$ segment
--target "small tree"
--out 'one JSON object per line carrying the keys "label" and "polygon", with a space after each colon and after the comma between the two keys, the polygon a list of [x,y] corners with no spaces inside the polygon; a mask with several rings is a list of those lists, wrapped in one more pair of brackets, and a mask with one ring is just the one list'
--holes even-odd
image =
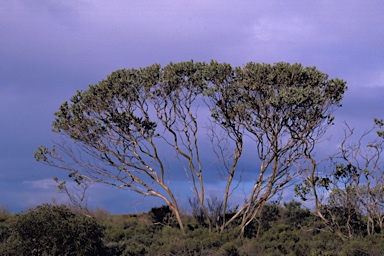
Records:
{"label": "small tree", "polygon": [[97,223],[95,219],[72,213],[66,206],[54,206],[45,204],[13,217],[9,224],[10,236],[6,242],[5,251],[5,255],[100,255],[105,255],[103,249],[103,244],[102,240],[104,228]]}
{"label": "small tree", "polygon": [[[315,211],[316,215],[320,217],[326,226],[344,240],[352,237],[357,227],[362,227],[362,216],[365,215],[366,219],[365,227],[368,235],[374,234],[378,228],[382,233],[384,216],[384,189],[383,185],[384,177],[384,173],[382,157],[384,146],[383,134],[381,130],[384,124],[382,120],[375,119],[375,125],[369,130],[365,132],[354,142],[350,140],[354,134],[354,129],[346,125],[344,132],[344,136],[339,152],[329,158],[331,165],[331,170],[325,173],[321,174],[318,169],[318,164],[314,159],[312,155],[308,155],[312,162],[313,166],[303,184],[296,185],[296,192],[304,199],[314,198],[316,207]],[[373,137],[376,130],[378,137]]]}

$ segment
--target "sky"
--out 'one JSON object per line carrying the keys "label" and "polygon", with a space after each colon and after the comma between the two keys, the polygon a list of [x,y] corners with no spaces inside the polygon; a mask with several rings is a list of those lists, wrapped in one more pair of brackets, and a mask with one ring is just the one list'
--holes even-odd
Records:
{"label": "sky", "polygon": [[[346,80],[349,88],[343,101],[343,106],[335,114],[335,125],[327,132],[331,139],[319,149],[326,151],[340,140],[344,121],[361,132],[372,127],[374,117],[384,118],[384,0],[361,1],[357,0],[321,1],[294,0],[290,1],[231,1],[227,0],[195,1],[173,0],[166,1],[100,0],[52,1],[0,0],[0,206],[6,207],[12,212],[19,212],[42,203],[66,202],[66,196],[58,193],[53,177],[64,179],[66,175],[63,171],[37,163],[32,155],[39,145],[50,146],[57,137],[52,131],[53,113],[78,90],[86,90],[89,84],[95,84],[117,69],[146,67],[155,63],[166,65],[170,62],[178,62],[191,60],[208,62],[212,59],[239,67],[249,62],[268,63],[284,62],[301,63],[305,66],[314,66],[331,77]],[[93,185],[89,190],[89,206],[107,209],[113,213],[127,213],[147,211],[154,206],[160,206],[163,202],[149,198],[143,198],[126,191],[117,190],[100,185]],[[186,192],[181,189],[176,196],[185,197]],[[210,189],[213,193],[216,189],[214,182]]]}

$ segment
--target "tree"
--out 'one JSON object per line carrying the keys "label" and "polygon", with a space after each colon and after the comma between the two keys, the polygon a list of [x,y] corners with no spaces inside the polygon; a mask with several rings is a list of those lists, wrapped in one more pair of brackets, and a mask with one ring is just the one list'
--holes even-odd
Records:
{"label": "tree", "polygon": [[[55,114],[54,131],[63,137],[52,149],[40,146],[34,155],[37,160],[68,171],[75,180],[97,182],[131,190],[146,196],[154,196],[162,198],[173,212],[182,231],[184,231],[178,200],[169,181],[176,172],[185,172],[208,227],[211,231],[216,221],[210,211],[205,190],[205,176],[212,164],[204,161],[202,155],[215,156],[214,162],[225,182],[223,199],[221,231],[237,218],[242,217],[242,231],[254,219],[263,203],[285,187],[302,169],[292,170],[303,158],[304,152],[311,150],[332,121],[332,110],[340,101],[346,88],[344,81],[337,79],[328,80],[328,76],[313,68],[305,68],[298,64],[279,63],[272,65],[249,63],[245,66],[233,68],[228,64],[213,61],[209,64],[190,61],[167,65],[162,68],[158,65],[140,69],[118,70],[96,85],[91,85],[88,90],[76,92],[70,103],[64,102]],[[239,164],[245,142],[249,144],[259,160],[261,168],[254,168],[258,175],[244,205],[240,207],[231,219],[226,220],[229,199],[240,183]],[[167,160],[172,152],[178,161],[177,170],[170,168]],[[211,111],[211,118],[203,118],[204,109]],[[208,148],[205,141],[207,136],[212,145]]]}
{"label": "tree", "polygon": [[228,194],[230,183],[235,171],[238,160],[243,152],[244,138],[249,138],[254,142],[252,150],[256,158],[260,160],[260,168],[255,168],[256,179],[244,205],[238,211],[223,227],[239,216],[243,217],[241,227],[243,233],[245,227],[253,221],[266,201],[272,198],[304,170],[306,155],[313,152],[316,144],[331,124],[333,120],[332,112],[335,106],[340,106],[340,102],[346,89],[346,82],[338,79],[329,80],[327,75],[319,71],[314,67],[304,67],[299,64],[278,63],[274,65],[249,63],[242,68],[236,68],[234,72],[224,77],[211,77],[213,86],[208,90],[208,94],[213,102],[212,113],[218,124],[225,130],[236,145],[233,155],[234,160],[228,172],[230,179],[228,180],[226,193]]}
{"label": "tree", "polygon": [[[383,120],[375,119],[375,125],[369,130],[365,132],[355,141],[351,141],[355,130],[345,123],[344,135],[339,152],[329,157],[330,169],[328,172],[321,174],[318,169],[318,164],[311,155],[308,155],[313,164],[308,176],[304,183],[296,185],[296,191],[302,198],[306,199],[311,197],[314,199],[316,207],[315,211],[316,215],[320,217],[326,226],[344,240],[351,238],[359,227],[365,226],[368,236],[377,232],[378,229],[382,233],[384,217],[384,189],[383,185],[384,177],[382,155],[384,147],[383,135],[381,130],[384,125]],[[362,226],[362,215],[366,216],[366,223]],[[377,137],[372,134],[377,131]]]}
{"label": "tree", "polygon": [[46,204],[29,210],[12,218],[9,225],[10,235],[6,242],[5,251],[5,255],[105,255],[102,240],[104,228],[97,223],[95,219],[72,213],[66,206],[54,206]]}
{"label": "tree", "polygon": [[[40,147],[36,153],[37,160],[67,170],[76,178],[86,176],[92,181],[129,189],[146,196],[154,196],[162,198],[174,213],[182,230],[184,229],[177,200],[168,183],[169,170],[163,153],[172,150],[185,163],[193,178],[197,176],[200,187],[194,186],[195,193],[203,195],[198,198],[204,198],[201,166],[197,142],[197,134],[198,128],[192,106],[198,94],[201,90],[202,78],[201,72],[203,64],[190,62],[175,64],[171,64],[162,69],[156,65],[141,69],[119,70],[113,73],[105,80],[96,85],[91,85],[88,90],[82,92],[78,91],[71,99],[72,104],[65,102],[55,114],[54,131],[61,134],[74,141],[81,153],[86,154],[89,159],[95,159],[99,161],[83,161],[81,156],[76,152],[68,141],[64,140],[56,144],[56,149],[49,150],[45,147]],[[57,151],[65,154],[67,158],[61,157]]]}

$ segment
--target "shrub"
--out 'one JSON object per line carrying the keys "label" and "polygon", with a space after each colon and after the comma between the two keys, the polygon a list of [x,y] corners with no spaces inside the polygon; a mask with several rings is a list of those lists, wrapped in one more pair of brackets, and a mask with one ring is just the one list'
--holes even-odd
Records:
{"label": "shrub", "polygon": [[384,238],[380,235],[373,235],[362,238],[350,240],[348,243],[343,249],[340,255],[347,256],[379,256],[383,255],[384,249]]}
{"label": "shrub", "polygon": [[45,204],[29,210],[25,213],[16,215],[11,218],[9,224],[10,235],[5,244],[2,254],[7,255],[99,255],[104,254],[102,239],[104,228],[98,224],[95,219],[76,214],[72,212],[65,206],[54,206]]}

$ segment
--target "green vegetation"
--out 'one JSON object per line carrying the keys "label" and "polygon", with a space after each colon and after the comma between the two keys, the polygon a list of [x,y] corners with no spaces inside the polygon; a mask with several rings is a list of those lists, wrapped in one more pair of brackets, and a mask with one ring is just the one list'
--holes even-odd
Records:
{"label": "green vegetation", "polygon": [[[237,227],[229,228],[224,232],[210,232],[208,227],[201,226],[193,216],[183,215],[183,220],[188,227],[184,235],[181,231],[174,216],[167,213],[167,206],[152,209],[149,213],[125,215],[111,215],[102,210],[90,211],[93,217],[86,217],[80,213],[74,213],[64,206],[43,205],[21,214],[13,215],[8,214],[0,219],[0,229],[1,235],[0,255],[175,255],[293,255],[346,255],[381,255],[384,250],[384,238],[380,235],[369,235],[358,227],[354,231],[354,236],[347,241],[343,241],[340,237],[330,231],[319,218],[312,214],[298,202],[292,201],[281,205],[276,203],[266,203],[263,209],[264,213],[262,219],[256,218],[252,224],[255,232],[248,232],[246,237],[239,237]],[[364,227],[363,219],[359,224]]]}
{"label": "green vegetation", "polygon": [[76,214],[72,212],[65,206],[54,206],[45,204],[29,210],[27,212],[1,219],[1,224],[2,244],[0,252],[1,255],[104,255],[102,240],[104,229],[95,219]]}

